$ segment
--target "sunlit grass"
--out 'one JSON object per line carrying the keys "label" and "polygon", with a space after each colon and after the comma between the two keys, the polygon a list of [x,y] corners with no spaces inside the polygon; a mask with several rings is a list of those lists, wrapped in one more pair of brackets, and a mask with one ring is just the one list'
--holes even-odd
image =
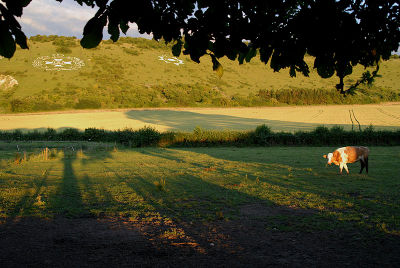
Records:
{"label": "sunlit grass", "polygon": [[[154,148],[132,149],[95,146],[73,151],[70,147],[59,148],[54,156],[45,160],[40,156],[41,150],[26,144],[28,160],[15,164],[13,157],[15,150],[6,147],[1,148],[0,185],[0,216],[3,222],[13,218],[30,216],[48,218],[62,216],[75,218],[86,217],[122,217],[132,220],[138,219],[147,221],[166,220],[193,222],[224,221],[235,220],[243,216],[240,211],[244,205],[259,204],[266,209],[279,208],[285,213],[249,215],[253,217],[268,217],[272,224],[267,229],[288,230],[321,230],[343,228],[359,228],[400,235],[400,217],[398,167],[400,155],[398,147],[371,147],[370,174],[358,174],[359,164],[350,165],[350,175],[338,175],[338,167],[326,167],[322,155],[333,148],[317,147],[309,148],[305,147],[241,148],[230,147],[222,148],[168,149]],[[183,235],[177,230],[170,229],[164,236],[176,236]],[[19,148],[24,150],[24,143]]]}

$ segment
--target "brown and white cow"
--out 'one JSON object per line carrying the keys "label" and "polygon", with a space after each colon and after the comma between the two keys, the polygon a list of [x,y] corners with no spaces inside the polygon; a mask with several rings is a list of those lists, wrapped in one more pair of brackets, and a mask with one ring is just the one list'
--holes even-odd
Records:
{"label": "brown and white cow", "polygon": [[348,147],[337,148],[334,152],[327,155],[323,155],[323,157],[329,159],[327,164],[331,165],[333,163],[340,166],[340,173],[342,173],[343,166],[349,174],[347,163],[353,163],[359,160],[361,164],[360,175],[365,167],[368,174],[368,162],[369,150],[367,147],[357,146],[346,146]]}

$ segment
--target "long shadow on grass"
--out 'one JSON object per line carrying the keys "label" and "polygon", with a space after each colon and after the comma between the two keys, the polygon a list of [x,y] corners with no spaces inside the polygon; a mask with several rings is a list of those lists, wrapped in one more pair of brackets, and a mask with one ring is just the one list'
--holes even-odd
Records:
{"label": "long shadow on grass", "polygon": [[77,158],[77,154],[75,150],[69,150],[65,149],[63,158],[61,160],[63,163],[63,176],[56,192],[53,196],[50,197],[50,204],[51,208],[55,213],[57,215],[62,215],[66,217],[84,217],[89,215],[88,211],[82,200],[81,192],[79,187],[77,178],[74,171],[73,166],[74,160],[75,162]]}
{"label": "long shadow on grass", "polygon": [[[128,189],[121,187],[104,189],[107,203],[116,195],[120,195],[121,210],[132,211],[133,215],[128,214],[119,219],[115,217],[108,221],[81,219],[92,207],[84,205],[81,193],[90,194],[95,201],[95,194],[89,177],[85,175],[82,181],[84,187],[79,188],[77,174],[73,167],[77,157],[73,152],[62,159],[64,167],[62,181],[57,192],[57,198],[64,198],[65,205],[55,198],[51,200],[57,212],[73,219],[62,226],[67,229],[60,234],[61,238],[51,240],[44,259],[74,266],[101,266],[118,263],[130,267],[133,263],[144,266],[252,266],[256,267],[275,266],[331,266],[335,265],[348,266],[394,266],[400,261],[397,252],[400,247],[398,237],[383,234],[365,236],[370,230],[362,226],[356,227],[346,224],[337,224],[334,230],[325,230],[331,220],[337,221],[313,210],[301,209],[274,205],[275,199],[261,198],[245,191],[251,188],[260,188],[259,183],[254,180],[246,181],[242,173],[236,171],[236,166],[227,166],[221,174],[220,170],[224,163],[238,161],[227,155],[223,157],[215,153],[212,159],[180,156],[180,150],[167,149],[159,152],[154,148],[131,150],[138,153],[136,157],[143,157],[144,163],[151,160],[151,165],[147,166],[126,167],[130,161],[108,163],[100,162],[107,172],[112,173],[117,186],[126,186],[139,197],[138,205],[121,200]],[[154,182],[166,181],[164,188],[157,188]],[[237,172],[240,178],[229,176]],[[31,257],[28,250],[22,256]],[[209,166],[218,161],[218,167]],[[167,172],[158,172],[165,166]],[[75,226],[88,224],[87,228]],[[0,252],[10,252],[3,247]],[[54,219],[55,224],[60,224],[60,220]],[[242,157],[243,165],[248,164]],[[177,170],[174,165],[182,165]],[[152,174],[165,174],[160,177]],[[56,253],[63,250],[65,254]],[[162,163],[160,167],[155,163]],[[45,233],[47,228],[41,229]]]}
{"label": "long shadow on grass", "polygon": [[[391,177],[399,171],[397,151],[397,147],[387,148],[371,147],[370,164],[369,176],[365,171],[361,174],[358,174],[360,167],[360,162],[349,164],[350,175],[346,175],[344,170],[343,175],[339,175],[339,167],[334,165],[330,166],[326,166],[326,160],[321,156],[332,151],[336,147],[279,147],[275,148],[267,147],[252,147],[244,149],[232,147],[230,148],[226,147],[215,150],[203,148],[179,148],[179,151],[201,153],[216,159],[231,161],[238,163],[250,163],[264,167],[267,171],[275,166],[283,170],[287,169],[284,175],[291,174],[292,178],[287,178],[284,185],[279,177],[270,180],[282,186],[292,185],[294,190],[300,189],[306,192],[309,191],[322,196],[335,197],[350,200],[355,196],[359,198],[365,197],[364,203],[379,203],[386,208],[390,207],[389,199],[394,199],[398,194],[393,188],[396,184],[396,180]],[[367,194],[377,194],[386,200],[374,200]],[[391,172],[384,172],[389,169]],[[391,197],[391,193],[395,195]]]}
{"label": "long shadow on grass", "polygon": [[[190,152],[204,154],[216,159],[236,162],[238,165],[252,163],[260,168],[265,170],[265,174],[260,174],[259,180],[278,187],[280,191],[285,190],[289,193],[300,193],[299,198],[310,194],[327,201],[328,206],[332,203],[336,205],[335,199],[344,204],[354,204],[354,206],[345,205],[346,208],[327,207],[325,212],[334,211],[352,212],[366,218],[361,221],[375,229],[379,229],[379,224],[373,221],[368,214],[375,216],[380,215],[397,215],[400,208],[396,200],[397,192],[390,187],[395,181],[391,178],[384,178],[377,176],[379,172],[379,163],[375,163],[374,168],[370,174],[358,174],[360,163],[354,163],[350,168],[350,175],[338,175],[338,167],[332,166],[328,170],[325,166],[326,162],[321,156],[324,152],[328,152],[330,148],[318,147],[314,148],[302,147],[270,148],[264,147],[240,149],[231,147],[213,150],[202,148],[193,149],[187,148],[179,148],[178,151]],[[387,161],[396,162],[396,150],[391,153],[387,152]],[[400,227],[396,220],[391,220],[395,230]],[[249,180],[254,180],[257,176],[250,176]],[[370,148],[374,154],[376,149]],[[240,150],[244,153],[234,153]],[[313,204],[314,206],[324,204]]]}
{"label": "long shadow on grass", "polygon": [[[169,240],[169,244],[196,244],[195,248],[205,254],[211,254],[216,251],[226,257],[236,254],[242,257],[243,263],[238,261],[238,265],[244,265],[250,256],[260,256],[263,264],[285,264],[274,260],[281,258],[291,263],[316,264],[303,256],[329,258],[328,263],[352,264],[373,262],[382,263],[394,263],[393,254],[386,252],[391,248],[400,249],[399,241],[394,241],[397,237],[383,233],[375,235],[368,235],[369,229],[363,226],[338,220],[315,210],[276,206],[275,201],[247,194],[242,188],[260,187],[256,182],[236,182],[233,186],[229,179],[229,174],[225,174],[226,184],[213,183],[213,177],[208,172],[217,170],[208,168],[206,164],[200,164],[193,160],[189,162],[185,159],[165,151],[156,154],[153,149],[143,149],[141,153],[157,158],[171,160],[171,166],[175,162],[189,164],[186,172],[173,173],[174,168],[169,169],[170,174],[163,178],[166,182],[165,189],[157,189],[153,182],[158,183],[158,178],[144,177],[139,171],[134,173],[129,177],[123,176],[110,166],[105,166],[109,171],[114,173],[117,179],[128,186],[147,203],[151,206],[153,214],[173,222],[167,225],[157,218],[159,229],[167,232],[159,235],[169,236],[167,227],[174,230]],[[299,185],[289,186],[282,183],[268,181],[269,184],[293,191],[297,188],[307,194],[310,189],[302,189]],[[378,246],[374,245],[377,240],[383,244]],[[217,171],[214,176],[217,181],[219,175]],[[332,225],[329,221],[335,221]]]}
{"label": "long shadow on grass", "polygon": [[[188,131],[192,131],[197,126],[207,129],[223,129],[246,130],[253,129],[257,126],[264,124],[268,125],[274,130],[290,132],[301,130],[312,130],[321,125],[325,125],[328,128],[339,125],[326,123],[325,124],[293,122],[277,120],[258,119],[215,114],[204,114],[186,111],[162,110],[132,110],[125,113],[128,118],[142,121],[146,123],[165,125],[175,130]],[[373,126],[377,129],[383,129],[390,130],[397,129],[396,127],[380,126]],[[352,128],[351,124],[342,124],[341,126],[348,130]],[[363,129],[369,125],[361,125]]]}
{"label": "long shadow on grass", "polygon": [[16,217],[20,217],[28,215],[31,213],[35,203],[39,201],[40,202],[42,191],[42,187],[47,187],[47,181],[48,175],[52,168],[52,167],[46,170],[41,178],[36,176],[29,176],[32,177],[27,188],[33,188],[34,190],[33,195],[27,190],[24,195],[11,210],[7,213],[9,216],[6,222],[13,222]]}
{"label": "long shadow on grass", "polygon": [[[82,218],[94,216],[87,205],[83,202],[82,197],[84,192],[88,197],[89,202],[96,200],[94,190],[90,188],[90,179],[86,173],[78,183],[78,178],[74,171],[73,164],[75,161],[80,160],[81,164],[85,166],[95,163],[99,163],[107,159],[111,159],[112,157],[110,152],[111,148],[92,148],[93,151],[87,150],[86,154],[71,147],[64,149],[64,156],[62,160],[63,164],[63,177],[58,189],[51,202],[54,211],[58,214],[68,217],[80,217]],[[109,196],[106,200],[110,200]]]}

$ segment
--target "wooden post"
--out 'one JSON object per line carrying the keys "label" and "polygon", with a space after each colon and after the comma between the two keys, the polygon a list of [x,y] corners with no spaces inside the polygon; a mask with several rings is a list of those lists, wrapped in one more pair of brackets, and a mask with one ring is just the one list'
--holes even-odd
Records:
{"label": "wooden post", "polygon": [[47,162],[48,158],[48,154],[49,150],[47,147],[42,150],[43,160],[46,160]]}

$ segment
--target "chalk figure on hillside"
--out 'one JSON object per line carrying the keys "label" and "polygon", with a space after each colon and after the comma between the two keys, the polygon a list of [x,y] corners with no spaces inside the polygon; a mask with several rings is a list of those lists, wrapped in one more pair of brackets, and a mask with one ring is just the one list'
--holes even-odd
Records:
{"label": "chalk figure on hillside", "polygon": [[172,63],[178,66],[182,64],[184,64],[183,60],[181,60],[176,57],[169,57],[165,55],[161,55],[163,56],[159,56],[159,60],[164,61],[166,63]]}
{"label": "chalk figure on hillside", "polygon": [[76,57],[66,56],[62,54],[54,54],[51,56],[45,56],[39,57],[35,60],[33,61],[32,65],[37,68],[46,70],[47,71],[67,71],[76,70],[85,66],[85,63],[80,59]]}
{"label": "chalk figure on hillside", "polygon": [[349,171],[346,163],[352,163],[360,161],[361,165],[360,174],[361,174],[365,166],[366,169],[366,173],[368,173],[368,161],[369,151],[368,147],[356,146],[346,146],[348,147],[337,148],[334,152],[327,155],[323,155],[323,157],[328,159],[327,164],[331,165],[333,163],[339,166],[340,170],[340,174],[342,174],[342,170],[344,167],[348,175]]}

